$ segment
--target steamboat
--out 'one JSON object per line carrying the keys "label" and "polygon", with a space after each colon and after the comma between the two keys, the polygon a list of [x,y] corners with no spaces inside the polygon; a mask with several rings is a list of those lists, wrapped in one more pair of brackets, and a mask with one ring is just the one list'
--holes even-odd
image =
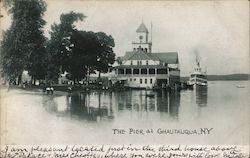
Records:
{"label": "steamboat", "polygon": [[194,71],[190,76],[189,81],[187,81],[187,86],[190,87],[194,88],[197,87],[207,87],[208,83],[207,82],[207,77],[206,72],[203,72],[201,66],[200,67],[200,62],[197,58],[196,56],[196,65],[194,69]]}

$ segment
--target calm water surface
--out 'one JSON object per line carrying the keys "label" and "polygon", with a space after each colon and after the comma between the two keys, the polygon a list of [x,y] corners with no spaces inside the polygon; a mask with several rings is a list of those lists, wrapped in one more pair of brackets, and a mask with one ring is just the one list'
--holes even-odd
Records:
{"label": "calm water surface", "polygon": [[[203,88],[191,90],[184,90],[177,92],[162,90],[158,91],[144,90],[133,90],[117,92],[101,91],[82,92],[54,96],[36,93],[12,92],[16,93],[7,99],[9,114],[7,118],[10,122],[15,122],[16,126],[8,127],[10,138],[7,142],[12,143],[53,143],[89,143],[128,143],[132,142],[141,143],[164,143],[215,144],[248,144],[249,138],[249,85],[248,81],[215,81],[209,83],[208,88]],[[160,135],[156,133],[159,128],[164,129],[171,129],[198,130],[201,128],[213,128],[212,133],[208,135]],[[134,135],[128,134],[129,128],[146,130],[153,129],[155,133],[151,135]],[[127,133],[124,135],[113,135],[113,129],[124,129]],[[15,133],[11,132],[17,130],[23,134],[21,139]],[[237,84],[245,87],[243,88],[237,88]],[[29,135],[33,135],[33,139],[29,140]]]}
{"label": "calm water surface", "polygon": [[[107,122],[118,121],[123,119],[137,121],[143,120],[160,122],[163,121],[179,121],[185,119],[199,119],[212,120],[220,115],[237,114],[239,108],[241,110],[243,109],[248,110],[248,103],[249,87],[248,82],[231,82],[233,81],[221,82],[216,82],[210,82],[208,88],[199,88],[192,90],[183,90],[179,92],[163,90],[156,91],[148,90],[132,90],[116,92],[104,91],[79,92],[57,97],[44,96],[42,103],[47,112],[55,114],[61,117],[70,117],[79,120],[84,120],[95,123],[104,121]],[[237,88],[238,85],[244,86],[244,88]]]}

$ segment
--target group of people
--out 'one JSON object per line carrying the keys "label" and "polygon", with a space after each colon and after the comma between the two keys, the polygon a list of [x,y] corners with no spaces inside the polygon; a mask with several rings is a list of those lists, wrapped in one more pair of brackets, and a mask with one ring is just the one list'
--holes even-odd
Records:
{"label": "group of people", "polygon": [[48,94],[53,94],[54,92],[54,87],[53,89],[52,84],[44,84],[43,88],[43,92],[46,92]]}
{"label": "group of people", "polygon": [[[43,89],[43,92],[48,94],[52,94],[54,93],[54,89],[51,83],[47,83],[47,84],[42,83],[43,87],[42,85]],[[9,91],[12,86],[13,85],[17,85],[15,81],[9,80],[11,81],[7,82],[8,90]],[[26,80],[25,82],[22,83],[21,86],[23,89],[26,89],[29,84]],[[71,84],[67,87],[67,91],[70,93],[72,93],[73,89],[73,85]]]}

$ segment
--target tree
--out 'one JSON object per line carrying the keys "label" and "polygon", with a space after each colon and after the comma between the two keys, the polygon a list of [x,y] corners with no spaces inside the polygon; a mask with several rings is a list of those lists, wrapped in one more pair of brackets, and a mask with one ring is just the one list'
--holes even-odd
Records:
{"label": "tree", "polygon": [[8,79],[6,80],[10,80],[14,81],[19,75],[19,78],[23,70],[23,61],[21,57],[20,58],[20,54],[14,52],[16,51],[12,44],[13,41],[12,41],[15,37],[14,33],[10,29],[3,33],[3,40],[1,44],[1,61],[3,77],[4,76]]}
{"label": "tree", "polygon": [[69,68],[70,79],[77,81],[84,78],[87,74],[87,72],[94,72],[92,71],[97,70],[100,72],[107,72],[108,68],[114,63],[115,54],[113,53],[114,41],[112,37],[111,36],[107,36],[105,33],[101,32],[95,33],[91,31],[88,32],[75,30],[72,35],[71,42],[73,45],[71,54],[69,57],[69,64],[70,70]]}
{"label": "tree", "polygon": [[[114,39],[109,34],[109,36],[107,35],[103,32],[99,32],[95,34],[97,35],[96,36],[98,41],[99,46],[97,51],[96,66],[95,64],[96,70],[98,70],[100,72],[107,72],[109,67],[114,63],[115,59],[115,55],[113,51],[113,47],[115,46]],[[100,78],[100,75],[99,76]]]}
{"label": "tree", "polygon": [[72,50],[72,52],[69,58],[69,72],[71,79],[77,82],[82,79],[86,76],[87,72],[93,70],[96,59],[97,54],[98,42],[97,38],[94,32],[79,31],[75,30],[72,36],[71,41],[73,45]]}
{"label": "tree", "polygon": [[72,44],[70,40],[75,29],[75,27],[74,23],[78,21],[82,21],[86,16],[80,13],[71,12],[66,14],[62,14],[60,17],[60,23],[58,24],[54,24],[51,26],[51,30],[50,34],[51,38],[48,43],[47,46],[47,50],[48,54],[47,59],[47,65],[46,72],[47,70],[46,79],[50,80],[54,81],[58,79],[60,73],[62,73],[65,71],[69,71],[69,57],[71,53]]}
{"label": "tree", "polygon": [[46,9],[46,3],[42,0],[25,0],[21,1],[9,0],[4,1],[5,6],[9,13],[12,17],[12,23],[9,29],[5,33],[3,40],[1,44],[2,53],[1,62],[3,69],[3,73],[9,78],[13,79],[18,77],[18,84],[21,80],[22,73],[25,69],[29,71],[29,74],[34,77],[43,78],[44,74],[41,70],[42,66],[42,63],[37,62],[37,58],[41,60],[45,56],[44,45],[46,39],[43,35],[43,26],[46,24],[42,17]]}
{"label": "tree", "polygon": [[117,57],[116,60],[116,61],[118,65],[122,65],[123,61],[121,57]]}
{"label": "tree", "polygon": [[51,38],[48,43],[47,48],[48,55],[47,60],[47,73],[46,78],[49,80],[57,80],[59,74],[65,72],[65,71],[69,73],[67,77],[69,79],[74,80],[74,82],[77,82],[85,77],[87,73],[92,71],[97,70],[101,72],[107,72],[108,68],[112,64],[114,63],[115,55],[113,52],[114,43],[114,39],[102,32],[95,33],[91,31],[88,32],[84,31],[80,31],[76,29],[74,23],[81,19],[81,21],[86,17],[80,13],[71,12],[66,14],[62,14],[60,18],[60,24],[52,24],[52,31],[50,32]]}

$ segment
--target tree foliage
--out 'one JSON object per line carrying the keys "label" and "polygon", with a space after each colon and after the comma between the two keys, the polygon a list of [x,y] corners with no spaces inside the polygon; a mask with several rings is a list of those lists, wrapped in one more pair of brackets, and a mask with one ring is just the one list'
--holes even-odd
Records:
{"label": "tree foliage", "polygon": [[115,54],[113,52],[114,43],[114,39],[102,32],[97,32],[97,33],[90,31],[80,31],[76,29],[74,23],[85,18],[83,14],[73,12],[69,12],[71,13],[61,15],[59,24],[53,24],[51,33],[50,31],[51,39],[48,45],[48,52],[49,50],[51,64],[55,65],[53,72],[57,76],[53,76],[47,77],[55,79],[58,77],[59,73],[63,73],[65,71],[69,73],[68,78],[73,80],[78,81],[84,78],[88,71],[92,71],[97,70],[101,72],[107,72],[108,68],[112,64],[114,63]]}
{"label": "tree foliage", "polygon": [[10,78],[16,78],[17,76],[21,76],[24,70],[28,70],[30,75],[37,78],[43,78],[45,72],[42,68],[43,62],[37,59],[42,59],[45,54],[45,49],[44,45],[46,40],[43,34],[43,26],[46,24],[42,17],[46,9],[46,3],[42,0],[21,0],[23,1],[8,0],[4,1],[5,6],[12,18],[12,22],[10,27],[4,34],[2,44],[1,42],[2,52],[1,57],[2,61],[3,73]]}
{"label": "tree foliage", "polygon": [[20,1],[10,0],[5,0],[5,6],[12,17],[12,23],[10,28],[4,33],[4,37],[1,46],[2,55],[1,60],[4,74],[10,78],[13,79],[21,75],[24,70],[28,70],[29,74],[36,79],[45,79],[48,81],[56,81],[61,73],[67,72],[69,73],[68,77],[74,81],[78,81],[84,78],[88,72],[96,70],[100,72],[107,72],[108,68],[114,63],[115,55],[113,52],[113,48],[115,45],[114,40],[110,35],[106,35],[104,32],[80,31],[76,29],[75,23],[83,20],[86,16],[80,13],[72,12],[60,15],[60,24],[55,23],[51,26],[50,37],[48,41],[44,36],[43,28],[46,22],[41,18],[46,10],[46,3],[42,0],[24,0]]}
{"label": "tree foliage", "polygon": [[110,65],[114,63],[115,54],[113,53],[114,41],[112,37],[105,34],[105,33],[101,32],[95,33],[91,31],[88,32],[84,31],[79,31],[75,30],[72,35],[71,42],[73,44],[71,56],[70,54],[69,59],[69,66],[70,68],[68,72],[69,72],[71,78],[69,79],[78,80],[83,79],[86,75],[88,71],[92,71],[97,70],[101,72],[107,72],[107,71],[110,66]]}
{"label": "tree foliage", "polygon": [[79,80],[85,77],[88,71],[91,68],[90,65],[93,65],[93,58],[94,60],[97,49],[96,51],[97,44],[98,45],[96,37],[94,36],[94,32],[79,31],[75,30],[73,34],[71,40],[71,41],[73,44],[72,50],[72,54],[69,57],[69,67],[68,71],[70,75],[70,79],[75,80],[73,81]]}
{"label": "tree foliage", "polygon": [[103,32],[99,32],[95,34],[97,35],[96,36],[98,41],[98,47],[96,59],[97,62],[95,66],[97,71],[103,72],[107,72],[109,67],[114,63],[115,59],[115,55],[113,51],[113,47],[115,46],[114,39],[109,34],[109,36],[107,35]]}
{"label": "tree foliage", "polygon": [[1,44],[1,62],[3,74],[6,77],[10,80],[15,80],[16,77],[20,76],[23,70],[23,62],[21,54],[15,53],[16,50],[12,43],[15,36],[13,32],[10,29],[3,33],[3,40]]}
{"label": "tree foliage", "polygon": [[78,21],[82,21],[85,17],[84,15],[80,13],[71,12],[66,14],[62,14],[60,17],[60,23],[58,24],[54,24],[51,26],[51,30],[50,34],[51,38],[48,43],[47,48],[48,55],[47,60],[48,58],[47,64],[48,62],[47,68],[48,74],[47,72],[46,79],[51,80],[56,80],[59,76],[59,74],[69,70],[69,57],[71,53],[71,50],[72,44],[70,40],[74,30],[75,30],[75,26],[74,23]]}
{"label": "tree foliage", "polygon": [[116,62],[119,64],[117,65],[122,65],[123,61],[121,57],[117,57],[116,60]]}

